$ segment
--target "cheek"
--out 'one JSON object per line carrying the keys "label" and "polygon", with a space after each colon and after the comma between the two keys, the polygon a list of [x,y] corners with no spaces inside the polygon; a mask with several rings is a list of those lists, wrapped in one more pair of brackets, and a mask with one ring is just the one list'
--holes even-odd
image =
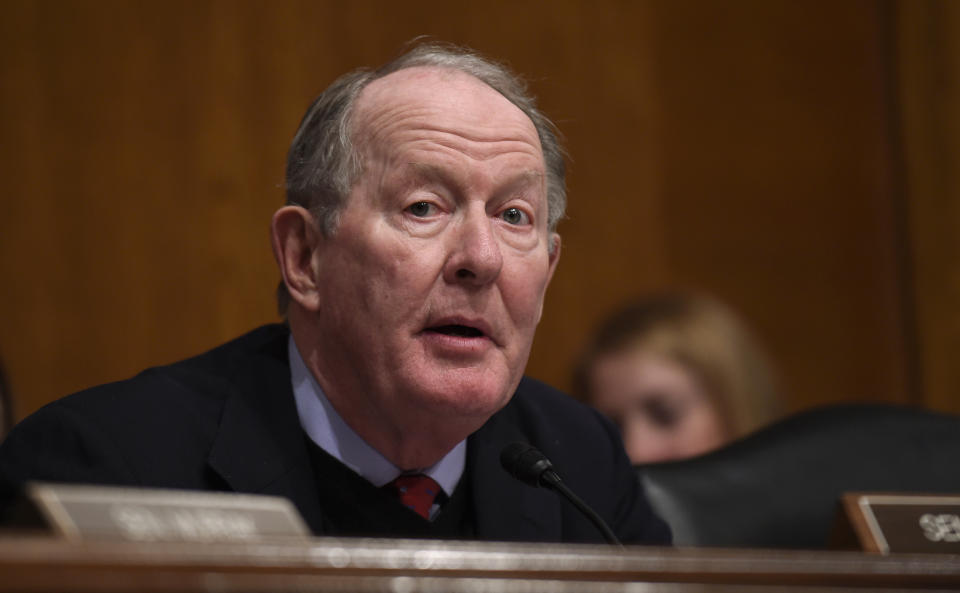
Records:
{"label": "cheek", "polygon": [[504,265],[499,283],[501,293],[514,324],[518,327],[533,329],[540,320],[544,298],[547,286],[548,274],[548,265],[546,257],[521,259],[512,265]]}
{"label": "cheek", "polygon": [[378,303],[385,309],[384,315],[403,319],[408,318],[412,312],[421,310],[430,303],[430,297],[440,278],[443,259],[441,247],[430,242],[419,246],[408,242],[396,242],[382,250],[372,259],[365,282],[370,292],[374,293]]}
{"label": "cheek", "polygon": [[395,266],[389,261],[379,259],[373,251],[363,244],[350,243],[340,246],[336,252],[328,252],[325,264],[318,279],[321,292],[321,300],[319,317],[323,326],[322,331],[343,346],[349,343],[370,344],[383,340],[382,329],[391,321],[385,316],[392,312],[391,302],[402,302],[389,285],[395,273]]}
{"label": "cheek", "polygon": [[339,272],[342,280],[350,285],[348,293],[364,308],[373,314],[385,315],[400,312],[396,309],[418,302],[416,298],[431,286],[436,275],[435,250],[428,245],[418,248],[409,242],[389,239],[388,232],[372,232],[369,238],[348,243],[342,253],[343,264]]}
{"label": "cheek", "polygon": [[692,452],[697,453],[715,448],[723,444],[727,439],[726,431],[723,426],[721,419],[711,405],[703,404],[688,412],[683,421],[682,430],[678,431],[684,441],[688,443]]}

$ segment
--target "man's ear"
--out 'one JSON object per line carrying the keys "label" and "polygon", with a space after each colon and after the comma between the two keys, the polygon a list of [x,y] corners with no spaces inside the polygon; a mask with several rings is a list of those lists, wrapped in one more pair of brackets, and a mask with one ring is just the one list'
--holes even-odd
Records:
{"label": "man's ear", "polygon": [[556,269],[559,261],[561,249],[561,236],[557,233],[550,233],[549,265],[548,282],[548,286]]}
{"label": "man's ear", "polygon": [[271,239],[274,255],[291,299],[309,311],[316,311],[319,306],[317,271],[315,267],[314,256],[322,237],[312,214],[304,207],[288,205],[281,208],[275,212],[271,225]]}
{"label": "man's ear", "polygon": [[[548,248],[548,270],[546,282],[544,289],[545,292],[549,285],[559,262],[561,243],[560,235],[556,233],[550,233],[549,239],[550,244]],[[542,316],[545,298],[542,295],[536,318],[538,324]]]}

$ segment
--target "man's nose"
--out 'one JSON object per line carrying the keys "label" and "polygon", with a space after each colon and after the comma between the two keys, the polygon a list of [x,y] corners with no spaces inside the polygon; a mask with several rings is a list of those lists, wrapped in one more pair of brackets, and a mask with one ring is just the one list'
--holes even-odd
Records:
{"label": "man's nose", "polygon": [[449,238],[448,255],[444,275],[448,283],[463,283],[480,286],[493,282],[499,276],[503,263],[503,256],[493,220],[484,212],[475,212],[467,214],[457,225],[456,230]]}

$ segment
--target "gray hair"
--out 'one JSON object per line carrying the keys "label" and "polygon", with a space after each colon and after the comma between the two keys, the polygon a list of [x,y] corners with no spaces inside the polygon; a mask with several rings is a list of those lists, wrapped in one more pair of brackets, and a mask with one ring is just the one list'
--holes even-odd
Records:
{"label": "gray hair", "polygon": [[[503,65],[485,58],[470,50],[448,44],[424,43],[375,70],[359,69],[346,74],[335,81],[314,101],[305,114],[295,135],[288,154],[286,173],[287,204],[304,206],[318,219],[322,233],[331,234],[337,229],[339,214],[352,187],[362,172],[362,162],[352,138],[352,114],[358,95],[373,81],[403,69],[428,66],[453,69],[473,76],[500,93],[530,118],[538,134],[545,160],[548,207],[548,229],[552,233],[564,215],[566,204],[565,155],[556,126],[539,110],[524,81]],[[282,281],[278,291],[278,303],[281,314],[285,312],[289,296]]]}

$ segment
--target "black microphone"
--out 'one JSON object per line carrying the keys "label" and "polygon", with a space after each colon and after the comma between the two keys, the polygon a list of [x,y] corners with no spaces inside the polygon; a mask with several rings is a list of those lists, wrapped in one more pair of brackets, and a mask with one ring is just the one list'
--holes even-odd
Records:
{"label": "black microphone", "polygon": [[560,493],[568,500],[594,524],[602,534],[607,542],[618,546],[622,545],[609,527],[600,516],[567,487],[562,481],[558,473],[554,470],[551,462],[536,448],[526,443],[517,442],[507,445],[501,452],[500,459],[502,467],[513,477],[533,487],[547,487]]}

